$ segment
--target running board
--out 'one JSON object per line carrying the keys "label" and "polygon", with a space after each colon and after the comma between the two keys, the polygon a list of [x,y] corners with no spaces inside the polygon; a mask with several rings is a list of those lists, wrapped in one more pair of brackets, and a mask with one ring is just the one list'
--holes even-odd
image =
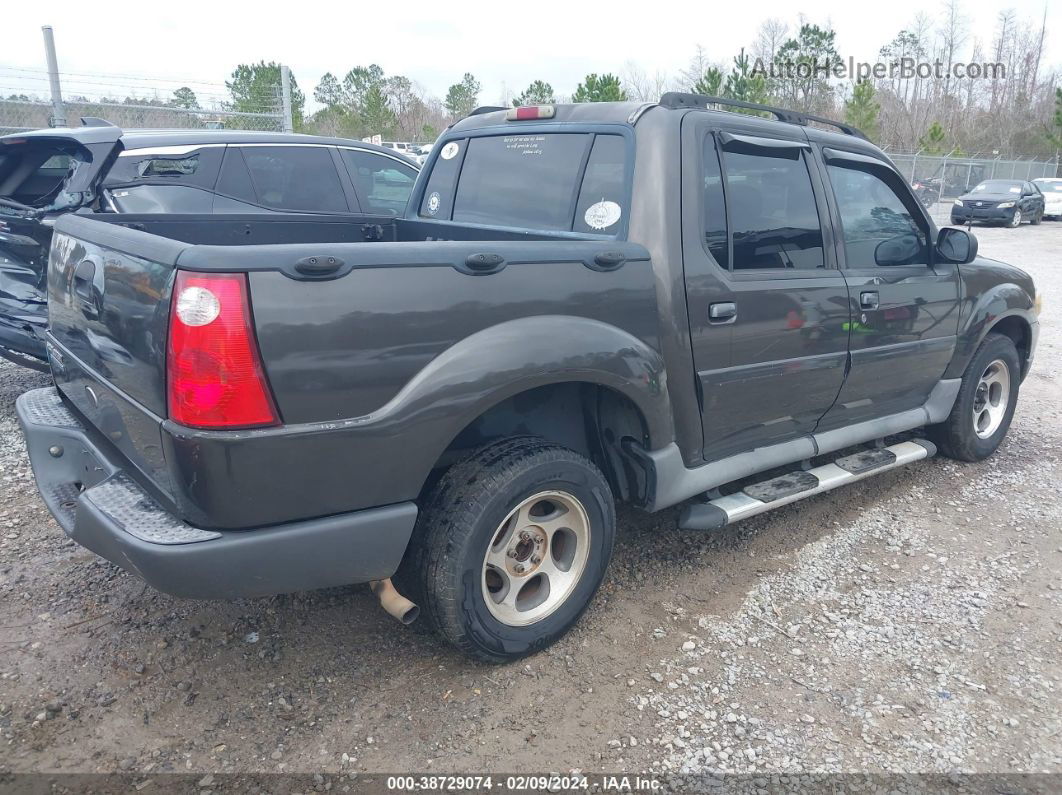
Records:
{"label": "running board", "polygon": [[936,447],[931,441],[919,439],[898,443],[887,447],[864,450],[812,469],[791,472],[760,483],[748,486],[736,493],[688,506],[683,510],[679,520],[679,528],[686,530],[713,530],[755,515],[935,455]]}

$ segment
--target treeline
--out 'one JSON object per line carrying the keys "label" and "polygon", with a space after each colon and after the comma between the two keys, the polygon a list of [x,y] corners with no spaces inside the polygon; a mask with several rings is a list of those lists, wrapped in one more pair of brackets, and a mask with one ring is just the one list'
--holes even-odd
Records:
{"label": "treeline", "polygon": [[[1062,146],[1062,93],[1057,72],[1044,62],[1045,21],[1024,21],[1011,10],[999,12],[991,42],[972,37],[959,0],[949,0],[939,19],[922,14],[883,43],[878,54],[883,72],[857,80],[851,75],[838,76],[834,69],[847,68],[833,29],[801,18],[792,25],[776,18],[763,22],[754,41],[732,54],[715,54],[699,46],[686,67],[676,73],[648,73],[631,61],[615,73],[604,72],[585,75],[569,96],[558,92],[546,81],[534,80],[520,93],[485,98],[481,80],[468,72],[439,99],[407,75],[387,75],[379,65],[355,66],[341,76],[327,72],[313,89],[314,111],[307,110],[307,97],[291,75],[292,118],[296,131],[359,138],[377,134],[388,140],[432,141],[448,124],[482,104],[521,105],[560,102],[655,101],[667,90],[692,92],[790,108],[847,121],[890,150],[938,154],[1054,156]],[[102,115],[124,126],[212,126],[276,129],[281,105],[281,68],[276,62],[238,65],[225,84],[226,99],[201,106],[195,91],[183,86],[167,97],[107,99],[105,108],[83,97],[71,97],[68,116]],[[1002,72],[979,78],[955,78],[955,65],[1000,64]],[[932,70],[898,71],[903,63],[934,65]],[[269,116],[225,116],[218,110]],[[11,95],[14,104],[31,98]],[[47,123],[47,110],[40,110],[41,123]]]}

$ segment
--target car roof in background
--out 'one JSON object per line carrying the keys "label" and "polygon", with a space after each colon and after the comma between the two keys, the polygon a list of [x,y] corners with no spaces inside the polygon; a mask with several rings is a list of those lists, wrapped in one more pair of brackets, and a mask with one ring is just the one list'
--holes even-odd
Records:
{"label": "car roof in background", "polygon": [[117,134],[126,150],[149,147],[209,144],[229,144],[252,143],[275,144],[317,144],[350,147],[383,153],[392,157],[399,157],[414,166],[418,165],[394,150],[358,140],[300,134],[263,131],[189,129],[121,129],[107,125],[64,128],[48,128],[1,136],[0,141],[60,138],[71,139],[84,144],[104,142],[114,140]]}

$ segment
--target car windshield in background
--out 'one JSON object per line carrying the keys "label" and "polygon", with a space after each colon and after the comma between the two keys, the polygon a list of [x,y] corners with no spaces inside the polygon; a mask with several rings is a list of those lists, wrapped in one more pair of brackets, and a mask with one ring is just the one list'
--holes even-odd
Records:
{"label": "car windshield in background", "polygon": [[1062,193],[1062,181],[1056,182],[1043,182],[1037,181],[1036,184],[1042,192],[1053,192]]}
{"label": "car windshield in background", "polygon": [[487,136],[447,142],[443,146],[423,197],[420,215],[427,218],[546,231],[572,231],[616,235],[626,212],[625,147],[622,136],[581,133],[548,133]]}
{"label": "car windshield in background", "polygon": [[989,180],[979,184],[970,192],[974,194],[1004,194],[1008,193],[1017,194],[1021,194],[1022,182],[1003,180]]}

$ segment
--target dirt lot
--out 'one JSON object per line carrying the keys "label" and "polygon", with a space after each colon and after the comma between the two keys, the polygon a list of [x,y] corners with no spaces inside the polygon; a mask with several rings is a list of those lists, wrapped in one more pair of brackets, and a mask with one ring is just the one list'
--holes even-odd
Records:
{"label": "dirt lot", "polygon": [[1062,772],[1062,280],[1062,224],[978,230],[982,253],[1021,265],[1033,273],[1046,294],[1038,361],[1026,383],[1010,436],[996,458],[976,466],[934,459],[753,519],[714,535],[676,532],[675,514],[621,513],[621,537],[607,582],[582,624],[551,650],[507,668],[471,664],[422,631],[402,628],[379,609],[365,586],[234,603],[184,601],[164,596],[65,539],[38,498],[12,410],[17,394],[47,382],[44,376],[0,364],[0,771],[324,772],[331,776],[368,771],[654,771],[658,773],[939,772]]}

